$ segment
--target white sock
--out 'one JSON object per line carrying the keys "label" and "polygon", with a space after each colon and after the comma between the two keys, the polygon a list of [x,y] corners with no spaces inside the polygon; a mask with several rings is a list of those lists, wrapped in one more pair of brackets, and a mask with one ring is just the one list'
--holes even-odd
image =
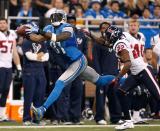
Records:
{"label": "white sock", "polygon": [[6,113],[6,107],[0,107],[0,116],[4,116]]}

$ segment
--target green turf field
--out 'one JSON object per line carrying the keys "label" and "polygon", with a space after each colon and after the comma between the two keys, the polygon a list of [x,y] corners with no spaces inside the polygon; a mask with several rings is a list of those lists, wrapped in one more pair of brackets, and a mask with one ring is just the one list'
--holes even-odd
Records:
{"label": "green turf field", "polygon": [[[44,128],[46,127],[42,128],[44,127],[35,127],[33,128],[34,127],[25,128],[27,127],[21,128],[13,128],[13,127],[6,129],[8,128],[0,128],[0,131],[115,131],[114,127],[107,127],[101,126],[103,127],[71,127],[73,128],[67,127],[61,127],[57,128],[51,127]],[[153,127],[148,126],[146,127],[142,127],[138,126],[140,127],[136,127],[133,129],[128,129],[125,131],[160,131],[160,127],[155,127],[157,126]]]}
{"label": "green turf field", "polygon": [[[40,126],[22,126],[22,124],[21,123],[11,122],[0,122],[0,131],[115,131],[114,126],[116,125],[107,125],[105,126],[95,125],[95,122],[85,122],[85,124],[83,125],[67,125],[69,126],[64,125],[52,126],[54,125]],[[128,129],[125,131],[160,131],[160,120],[158,121],[152,121],[148,122],[151,124],[143,125],[136,125],[134,129]]]}

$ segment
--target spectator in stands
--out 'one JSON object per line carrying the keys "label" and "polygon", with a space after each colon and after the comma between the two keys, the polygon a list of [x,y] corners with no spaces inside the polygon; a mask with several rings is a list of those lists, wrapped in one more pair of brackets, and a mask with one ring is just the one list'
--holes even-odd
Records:
{"label": "spectator in stands", "polygon": [[41,15],[42,16],[44,16],[45,12],[52,8],[52,3],[55,1],[53,0],[35,0],[34,2],[36,6],[36,8],[39,12]]}
{"label": "spectator in stands", "polygon": [[160,7],[160,1],[158,0],[154,0],[154,5],[159,5]]}
{"label": "spectator in stands", "polygon": [[19,2],[19,0],[10,0],[9,7],[9,15],[12,16],[16,16],[18,12],[20,7]]}
{"label": "spectator in stands", "polygon": [[144,0],[137,0],[135,12],[141,17],[142,15],[142,13],[145,7],[144,2]]}
{"label": "spectator in stands", "polygon": [[[103,19],[106,18],[106,13],[102,10],[101,9],[101,4],[100,0],[92,0],[91,3],[91,9],[89,9],[85,12],[84,17],[87,18],[99,19]],[[101,22],[97,21],[93,21],[92,19],[91,24],[98,24]]]}
{"label": "spectator in stands", "polygon": [[[149,9],[147,8],[145,8],[142,13],[142,17],[139,18],[142,20],[148,20],[153,19],[153,16],[151,14]],[[142,21],[141,20],[140,25],[148,26],[152,26],[154,24],[150,21]]]}
{"label": "spectator in stands", "polygon": [[[159,5],[155,5],[153,13],[153,19],[156,20],[160,19],[160,5],[158,6]],[[155,22],[153,22],[154,27],[155,26],[158,26],[159,24],[159,22],[157,21]]]}
{"label": "spectator in stands", "polygon": [[81,6],[81,3],[80,5],[78,0],[71,0],[68,2],[68,6],[70,7],[70,12],[69,13],[75,14],[75,10],[77,6]]}
{"label": "spectator in stands", "polygon": [[[10,0],[9,7],[9,16],[17,16],[20,6],[20,2],[17,0]],[[17,28],[16,24],[16,20],[12,20],[10,25],[11,29],[16,29]]]}
{"label": "spectator in stands", "polygon": [[64,8],[64,4],[63,0],[54,0],[54,3],[52,3],[52,8],[51,8],[45,13],[45,17],[48,18],[49,18],[52,13],[57,9],[63,9]]}
{"label": "spectator in stands", "polygon": [[33,116],[33,120],[32,120],[30,112],[31,104],[33,101],[34,106],[40,106],[44,100],[46,84],[46,79],[44,71],[44,67],[43,62],[48,61],[49,57],[49,54],[48,54],[46,45],[41,43],[33,43],[32,41],[25,39],[22,45],[23,55],[23,78],[24,96],[24,107],[23,120],[23,124],[26,125],[30,125],[33,123],[31,122],[38,124],[43,124],[35,120]]}
{"label": "spectator in stands", "polygon": [[[82,7],[81,6],[77,6],[75,10],[75,14],[76,18],[83,18],[84,17],[84,13]],[[79,26],[84,25],[84,20],[76,20],[76,25],[78,26],[81,25]]]}
{"label": "spectator in stands", "polygon": [[[110,9],[107,13],[106,11],[107,15],[107,18],[114,19],[118,19],[127,18],[127,16],[124,12],[120,11],[120,3],[117,1],[112,1],[110,5]],[[123,22],[119,21],[114,22],[116,23],[113,22],[113,24],[117,23],[115,24],[123,24],[121,23]]]}
{"label": "spectator in stands", "polygon": [[108,3],[107,0],[106,1],[102,1],[101,6],[105,12],[108,12],[110,8],[110,0]]}
{"label": "spectator in stands", "polygon": [[144,0],[143,3],[144,1],[145,8],[149,8],[149,9],[151,13],[152,14],[153,14],[154,6],[154,2],[151,0]]}
{"label": "spectator in stands", "polygon": [[154,17],[156,19],[160,19],[160,6],[156,5],[154,8],[153,18]]}
{"label": "spectator in stands", "polygon": [[[17,16],[22,17],[28,17],[39,16],[39,12],[37,12],[37,10],[33,8],[32,7],[32,1],[30,0],[22,0],[22,4],[21,2],[22,6],[21,9],[19,11]],[[23,24],[25,24],[32,21],[30,20],[26,20],[18,19],[16,24],[18,25]]]}
{"label": "spectator in stands", "polygon": [[133,11],[130,16],[131,18],[135,19],[139,19],[140,16],[139,15],[136,11]]}
{"label": "spectator in stands", "polygon": [[66,14],[69,14],[70,10],[70,8],[68,4],[64,4],[63,10],[64,10]]}
{"label": "spectator in stands", "polygon": [[124,0],[120,7],[122,8],[120,10],[124,12],[126,14],[128,15],[126,16],[131,16],[132,13],[135,9],[135,5],[134,0]]}
{"label": "spectator in stands", "polygon": [[81,5],[84,12],[86,12],[88,10],[89,6],[89,1],[87,0],[79,0],[79,2]]}

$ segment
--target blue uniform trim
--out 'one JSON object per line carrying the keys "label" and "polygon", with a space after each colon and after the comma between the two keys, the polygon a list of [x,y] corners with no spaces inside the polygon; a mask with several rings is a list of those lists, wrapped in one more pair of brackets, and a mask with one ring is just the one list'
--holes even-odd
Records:
{"label": "blue uniform trim", "polygon": [[73,81],[77,76],[79,76],[82,71],[84,71],[85,67],[86,69],[86,64],[87,64],[85,60],[85,58],[83,55],[80,59],[80,61],[79,65],[77,69],[74,73],[73,75],[69,76],[66,80],[62,81],[63,80],[57,80],[55,84],[55,86],[51,93],[46,101],[43,105],[46,109],[48,109],[50,105],[56,101],[60,95],[62,91],[65,87],[67,85]]}
{"label": "blue uniform trim", "polygon": [[43,105],[43,108],[44,106],[47,110],[52,104],[53,103],[57,100],[60,95],[62,91],[65,86],[63,81],[59,80],[57,80],[57,82],[55,84],[55,88],[54,88],[49,96]]}
{"label": "blue uniform trim", "polygon": [[79,67],[77,69],[74,73],[74,74],[69,77],[65,80],[64,79],[65,85],[66,85],[74,80],[84,69],[85,68],[86,68],[85,64],[86,66],[86,63],[83,55],[80,59]]}

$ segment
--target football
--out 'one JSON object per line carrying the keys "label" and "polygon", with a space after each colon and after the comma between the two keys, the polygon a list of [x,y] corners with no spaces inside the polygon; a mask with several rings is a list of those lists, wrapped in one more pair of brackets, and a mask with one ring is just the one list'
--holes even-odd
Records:
{"label": "football", "polygon": [[26,31],[24,31],[28,28],[30,28],[24,25],[22,25],[20,26],[16,29],[16,33],[20,36],[25,36],[26,35]]}

